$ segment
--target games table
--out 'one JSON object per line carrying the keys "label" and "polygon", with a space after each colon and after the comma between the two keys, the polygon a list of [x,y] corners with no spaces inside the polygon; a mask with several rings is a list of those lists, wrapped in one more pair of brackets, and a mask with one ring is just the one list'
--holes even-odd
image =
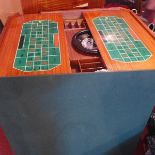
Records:
{"label": "games table", "polygon": [[[12,17],[9,22],[6,28],[6,32],[4,36],[3,43],[0,48],[1,51],[0,56],[0,76],[18,76],[33,75],[56,74],[67,74],[81,72],[93,72],[101,68],[103,68],[109,71],[113,71],[154,70],[155,68],[154,61],[155,63],[155,53],[154,35],[140,20],[132,11],[121,8],[111,8],[109,9],[89,9],[76,11],[74,10],[67,11],[43,12],[39,14],[31,14]],[[72,46],[71,40],[74,34],[84,29],[90,29],[93,38],[96,43],[100,55],[95,56],[80,54],[78,50],[75,50]]]}
{"label": "games table", "polygon": [[[0,79],[0,126],[4,131],[10,144],[12,150],[15,155],[99,155],[130,155],[135,151],[139,136],[145,125],[155,101],[155,75],[154,71],[124,72],[119,71],[151,70],[155,68],[153,63],[154,59],[154,36],[149,30],[131,11],[120,8],[114,9],[94,9],[47,12],[20,16],[18,15],[11,17],[5,27],[5,31],[3,39],[0,45],[0,76],[5,77]],[[100,54],[95,56],[89,55],[84,55],[74,49],[71,43],[72,37],[78,32],[89,28],[99,49]],[[110,72],[94,74],[76,74],[74,73],[93,72],[100,68],[108,70]],[[27,5],[28,0],[23,0]],[[34,77],[24,77],[37,75]],[[15,76],[10,78],[5,76]],[[49,75],[42,77],[40,75]],[[17,76],[25,76],[19,78]],[[35,12],[36,7],[33,7]]]}

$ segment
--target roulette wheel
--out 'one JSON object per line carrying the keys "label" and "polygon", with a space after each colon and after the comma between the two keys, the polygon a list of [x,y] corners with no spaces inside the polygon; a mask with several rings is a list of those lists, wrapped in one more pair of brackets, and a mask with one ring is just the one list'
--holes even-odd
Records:
{"label": "roulette wheel", "polygon": [[72,45],[76,50],[78,52],[85,54],[95,55],[99,55],[99,51],[97,46],[94,40],[90,31],[88,30],[83,30],[79,32],[74,35],[72,39]]}

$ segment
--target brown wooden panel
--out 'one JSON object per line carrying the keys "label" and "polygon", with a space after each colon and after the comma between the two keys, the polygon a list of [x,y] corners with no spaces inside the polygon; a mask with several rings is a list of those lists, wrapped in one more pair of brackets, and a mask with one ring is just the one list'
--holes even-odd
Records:
{"label": "brown wooden panel", "polygon": [[136,0],[136,9],[137,9],[140,14],[142,10],[142,0]]}
{"label": "brown wooden panel", "polygon": [[66,34],[68,45],[69,51],[68,49],[69,53],[69,57],[71,61],[82,60],[90,60],[96,58],[100,57],[99,56],[85,55],[76,51],[73,47],[71,41],[72,43],[72,37],[73,37],[75,33],[79,32],[81,30],[75,29],[73,30],[68,30],[67,29]]}
{"label": "brown wooden panel", "polygon": [[[21,16],[16,16],[12,18],[8,21],[10,23],[5,25],[8,27],[6,27],[5,34],[3,38],[2,43],[0,47],[0,76],[24,76],[41,75],[52,74],[71,73],[70,63],[68,54],[67,50],[68,51],[66,39],[64,32],[63,21],[62,16],[58,14],[41,14],[43,15],[37,14]],[[57,66],[57,67],[47,71],[43,71],[27,72],[21,71],[14,68],[13,67],[14,59],[15,57],[18,44],[22,26],[25,22],[31,21],[34,20],[51,20],[56,21],[58,22],[59,36],[60,39],[61,65]]]}
{"label": "brown wooden panel", "polygon": [[21,0],[23,11],[25,13],[38,13],[46,11],[64,10],[71,9],[75,8],[76,6],[81,5],[89,2],[87,1],[89,0]]}
{"label": "brown wooden panel", "polygon": [[[98,45],[102,57],[108,69],[112,71],[118,71],[137,70],[150,70],[155,69],[155,46],[154,41],[155,43],[155,37],[149,29],[130,11],[126,9],[121,9],[118,8],[114,9],[106,9],[102,11],[86,12],[84,14],[85,18],[97,44],[97,47]],[[147,61],[139,62],[135,62],[125,63],[117,61],[111,59],[101,39],[92,21],[92,19],[100,16],[117,16],[122,18],[127,22],[130,27],[136,34],[149,50],[150,52],[151,50],[152,55]]]}
{"label": "brown wooden panel", "polygon": [[88,3],[89,8],[103,8],[105,3],[105,0],[89,0],[89,5]]}

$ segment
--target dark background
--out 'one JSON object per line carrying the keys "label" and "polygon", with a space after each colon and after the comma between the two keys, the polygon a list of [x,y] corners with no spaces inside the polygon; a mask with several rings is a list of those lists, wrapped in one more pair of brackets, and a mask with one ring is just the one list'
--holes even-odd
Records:
{"label": "dark background", "polygon": [[2,31],[4,26],[3,25],[1,19],[0,21],[0,34]]}

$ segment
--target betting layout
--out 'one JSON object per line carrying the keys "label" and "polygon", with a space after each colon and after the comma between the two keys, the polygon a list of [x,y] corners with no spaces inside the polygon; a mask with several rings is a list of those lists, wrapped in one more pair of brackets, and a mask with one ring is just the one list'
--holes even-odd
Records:
{"label": "betting layout", "polygon": [[112,59],[115,60],[123,62],[139,62],[144,61],[151,57],[152,54],[151,53],[146,47],[140,39],[137,39],[135,40],[129,31],[129,27],[125,21],[121,18],[114,16],[110,16],[104,17],[98,17],[92,20],[96,28],[100,35],[103,42],[107,50],[107,51]]}
{"label": "betting layout", "polygon": [[108,70],[110,71],[139,70],[148,70],[155,69],[154,60],[155,62],[155,56],[154,51],[155,53],[154,36],[149,30],[140,20],[134,13],[129,10],[120,8],[117,9],[107,9],[99,11],[95,11],[85,12],[84,15],[85,19],[99,49],[102,58],[106,65]]}
{"label": "betting layout", "polygon": [[24,71],[37,71],[48,70],[53,68],[61,64],[60,51],[59,42],[59,38],[57,37],[58,46],[55,46],[55,37],[58,36],[58,23],[53,21],[45,20],[34,20],[23,24],[22,33],[20,39],[19,46],[16,55],[14,64],[14,68]]}

